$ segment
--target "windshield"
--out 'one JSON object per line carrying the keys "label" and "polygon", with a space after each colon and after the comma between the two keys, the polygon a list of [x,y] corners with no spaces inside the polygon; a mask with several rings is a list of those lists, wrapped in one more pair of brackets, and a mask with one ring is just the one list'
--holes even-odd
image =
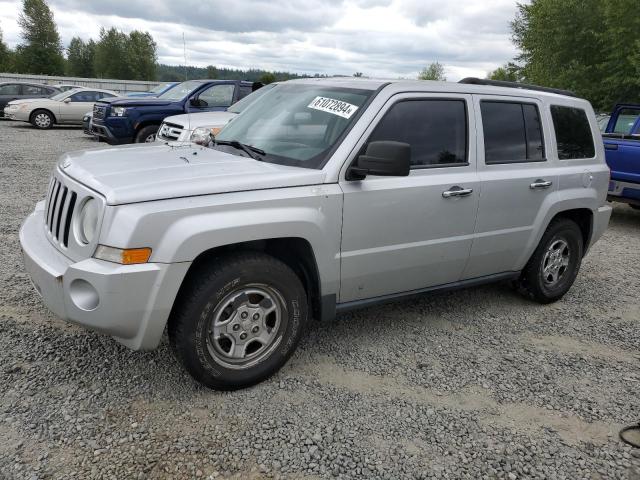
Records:
{"label": "windshield", "polygon": [[189,81],[183,82],[177,85],[161,95],[156,98],[171,100],[181,100],[192,92],[204,83],[200,81],[191,80],[193,81]]}
{"label": "windshield", "polygon": [[266,92],[241,115],[225,126],[216,137],[217,141],[236,141],[263,150],[265,154],[258,159],[273,163],[319,169],[324,165],[330,151],[359,115],[373,91],[303,84],[281,84]]}
{"label": "windshield", "polygon": [[274,87],[277,85],[275,84],[269,84],[258,89],[232,105],[232,106],[228,108],[228,112],[239,114],[247,107]]}
{"label": "windshield", "polygon": [[171,84],[172,83],[163,83],[159,85],[150,90],[149,89],[149,93],[160,93],[167,89]]}

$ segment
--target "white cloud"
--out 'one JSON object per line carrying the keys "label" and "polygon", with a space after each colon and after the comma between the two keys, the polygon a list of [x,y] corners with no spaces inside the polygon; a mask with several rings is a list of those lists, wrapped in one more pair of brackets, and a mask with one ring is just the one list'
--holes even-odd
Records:
{"label": "white cloud", "polygon": [[[183,64],[182,33],[186,36],[188,63],[196,65],[212,65],[243,68],[260,68],[307,73],[348,74],[358,71],[370,76],[391,77],[414,77],[426,65],[433,61],[443,63],[450,81],[467,76],[480,76],[513,58],[516,52],[510,41],[509,23],[515,15],[516,0],[452,0],[447,2],[430,0],[255,0],[221,1],[183,0],[179,2],[164,0],[114,0],[103,2],[80,0],[49,0],[64,44],[74,36],[97,39],[101,27],[115,27],[125,31],[135,29],[148,30],[157,42],[160,62],[172,64]],[[21,6],[20,0],[0,0],[0,24],[6,42],[13,46],[20,42],[17,20]]]}

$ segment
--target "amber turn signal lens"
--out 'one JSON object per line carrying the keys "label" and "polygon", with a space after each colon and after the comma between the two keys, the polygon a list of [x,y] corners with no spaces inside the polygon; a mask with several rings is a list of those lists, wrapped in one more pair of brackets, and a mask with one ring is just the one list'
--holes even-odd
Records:
{"label": "amber turn signal lens", "polygon": [[129,265],[147,263],[152,252],[151,248],[122,249],[100,245],[99,245],[95,251],[94,258],[124,265]]}
{"label": "amber turn signal lens", "polygon": [[127,265],[145,263],[147,263],[150,257],[152,250],[149,248],[140,248],[136,249],[126,249],[122,250],[122,264]]}

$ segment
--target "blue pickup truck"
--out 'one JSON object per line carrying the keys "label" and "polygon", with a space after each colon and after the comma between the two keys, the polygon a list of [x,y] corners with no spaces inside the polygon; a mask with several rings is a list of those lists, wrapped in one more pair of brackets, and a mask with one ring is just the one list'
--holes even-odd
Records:
{"label": "blue pickup truck", "polygon": [[179,114],[218,111],[224,111],[231,105],[261,86],[263,84],[242,81],[208,80],[191,80],[179,84],[155,98],[134,98],[116,97],[99,101],[94,105],[91,132],[95,135],[111,144],[155,142],[156,133],[164,118]]}
{"label": "blue pickup truck", "polygon": [[615,107],[603,136],[607,162],[611,171],[611,177],[608,195],[608,199],[629,204],[632,208],[640,209],[640,104],[620,104]]}

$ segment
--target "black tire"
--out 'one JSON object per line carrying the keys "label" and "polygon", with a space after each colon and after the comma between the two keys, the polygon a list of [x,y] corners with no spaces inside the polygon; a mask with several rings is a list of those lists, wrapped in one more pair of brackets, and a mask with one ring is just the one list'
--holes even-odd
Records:
{"label": "black tire", "polygon": [[[168,332],[171,346],[175,355],[192,377],[207,387],[220,390],[233,390],[250,386],[263,381],[280,369],[295,350],[306,327],[308,312],[306,292],[300,279],[286,264],[268,255],[258,252],[247,252],[219,258],[193,272],[183,287],[170,317]],[[264,346],[247,361],[225,357],[223,341],[231,344],[231,338],[252,331],[255,315],[241,321],[239,310],[247,305],[234,296],[255,288],[270,289],[280,309],[277,326],[270,330],[266,326],[267,316],[257,322],[265,332],[269,330],[273,338],[268,347]],[[235,327],[238,322],[239,331],[214,338],[215,320],[226,313],[231,319],[225,328]],[[248,352],[250,346],[256,346],[249,337],[244,353]]]}
{"label": "black tire", "polygon": [[[562,298],[573,284],[580,268],[584,249],[582,233],[579,227],[573,220],[559,218],[552,221],[545,232],[537,248],[524,269],[518,282],[519,290],[528,297],[540,303],[546,304],[554,302]],[[562,254],[558,263],[562,264],[562,258],[568,258],[568,265],[559,267],[556,280],[554,281],[554,274],[545,275],[545,267],[554,262],[551,249],[555,252],[562,248]],[[562,241],[566,246],[565,250]]]}
{"label": "black tire", "polygon": [[30,117],[30,123],[36,128],[45,130],[52,128],[56,121],[54,116],[49,110],[40,109],[33,112]]}
{"label": "black tire", "polygon": [[[155,134],[157,133],[159,126],[157,125],[149,125],[144,127],[137,132],[135,139],[135,143],[150,143],[155,141]],[[151,141],[150,138],[154,138]]]}

